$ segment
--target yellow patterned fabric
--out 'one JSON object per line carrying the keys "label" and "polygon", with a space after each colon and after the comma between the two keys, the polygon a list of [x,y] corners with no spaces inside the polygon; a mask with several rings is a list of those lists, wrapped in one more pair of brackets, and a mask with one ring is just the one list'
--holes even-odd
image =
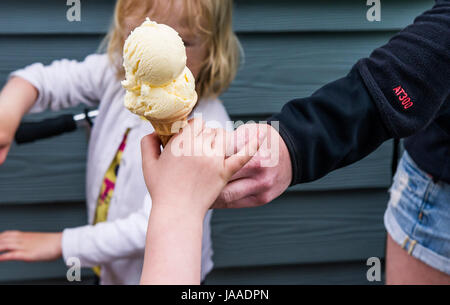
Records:
{"label": "yellow patterned fabric", "polygon": [[[114,158],[109,167],[104,177],[101,187],[100,193],[97,201],[97,205],[94,220],[94,225],[101,222],[105,222],[107,218],[109,206],[113,194],[122,156],[126,145],[126,142],[129,131],[129,128],[125,134],[121,143]],[[98,276],[100,276],[100,272],[101,270],[99,266],[93,268],[94,273]]]}

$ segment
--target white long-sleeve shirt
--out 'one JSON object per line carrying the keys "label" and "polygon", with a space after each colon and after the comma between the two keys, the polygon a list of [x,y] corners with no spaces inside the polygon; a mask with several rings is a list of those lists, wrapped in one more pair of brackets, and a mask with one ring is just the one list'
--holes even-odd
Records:
{"label": "white long-sleeve shirt", "polygon": [[[48,66],[37,63],[11,74],[25,79],[35,86],[39,93],[38,98],[30,112],[38,112],[48,109],[55,110],[75,106],[81,103],[100,107],[90,139],[88,155],[86,187],[86,199],[88,215],[88,223],[92,223],[103,178],[114,157],[127,129],[130,129],[125,149],[123,153],[120,168],[108,213],[107,222],[63,230],[62,247],[63,257],[65,261],[72,257],[78,258],[83,267],[101,266],[101,284],[135,284],[139,283],[143,261],[146,233],[151,206],[151,200],[144,182],[141,164],[140,139],[153,131],[151,124],[142,120],[137,116],[131,113],[123,106],[124,90],[116,76],[116,72],[106,55],[89,55],[83,62],[64,60],[55,61]],[[225,127],[225,123],[229,118],[221,102],[217,100],[200,100],[195,110],[196,114],[201,113],[204,120],[219,122]],[[205,216],[202,251],[202,280],[213,267],[210,227],[211,211]]]}

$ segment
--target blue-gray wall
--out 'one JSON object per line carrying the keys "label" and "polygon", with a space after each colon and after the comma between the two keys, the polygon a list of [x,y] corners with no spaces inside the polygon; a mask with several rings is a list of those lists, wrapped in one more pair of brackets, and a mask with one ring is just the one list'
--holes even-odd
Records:
{"label": "blue-gray wall", "polygon": [[[387,189],[390,183],[390,164],[392,145],[389,141],[362,161],[333,173],[316,182],[294,187],[269,205],[255,209],[216,211],[213,218],[213,236],[216,267],[206,282],[212,284],[235,284],[366,283],[366,259],[371,256],[384,257],[385,232],[383,228],[382,217],[388,198]],[[236,0],[235,26],[246,53],[245,63],[232,87],[222,98],[232,118],[260,120],[281,108],[282,104],[295,97],[307,96],[322,85],[346,74],[356,60],[369,54],[372,49],[384,43],[396,32],[411,22],[413,18],[432,5],[432,0],[382,0],[382,21],[370,23],[366,19],[366,1],[328,0],[301,1],[295,0]],[[46,231],[57,231],[67,227],[85,224],[84,185],[86,138],[83,130],[72,134],[19,147],[14,146],[5,165],[0,168],[0,231],[12,229]],[[11,71],[37,61],[47,63],[62,57],[81,59],[95,51],[110,22],[114,0],[82,0],[82,23],[69,23],[66,19],[66,1],[2,0],[0,4],[0,86]],[[52,283],[64,281],[65,268],[60,261],[47,263],[0,263],[0,282],[27,282]],[[43,114],[26,118],[32,121],[49,115]],[[82,274],[88,279],[90,272],[86,271]]]}

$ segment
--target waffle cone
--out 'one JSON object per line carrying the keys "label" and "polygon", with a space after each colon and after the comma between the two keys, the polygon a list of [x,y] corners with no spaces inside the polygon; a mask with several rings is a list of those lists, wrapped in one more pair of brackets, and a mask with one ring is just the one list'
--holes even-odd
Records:
{"label": "waffle cone", "polygon": [[147,117],[146,118],[152,125],[155,131],[159,137],[162,143],[163,147],[165,147],[167,143],[173,135],[177,134],[183,127],[187,125],[188,117],[192,109],[190,109],[185,112],[173,117],[162,119],[158,119]]}

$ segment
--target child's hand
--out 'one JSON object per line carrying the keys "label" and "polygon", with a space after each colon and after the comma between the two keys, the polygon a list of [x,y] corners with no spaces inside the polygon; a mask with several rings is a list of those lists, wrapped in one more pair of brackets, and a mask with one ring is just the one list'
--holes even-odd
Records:
{"label": "child's hand", "polygon": [[206,128],[201,120],[194,119],[177,135],[170,140],[161,154],[160,147],[160,141],[155,133],[142,139],[142,152],[144,177],[152,199],[152,211],[150,215],[141,284],[200,284],[201,263],[202,224],[206,213],[230,178],[241,168],[245,165],[258,148],[258,141],[251,141],[237,154],[226,157],[226,139],[224,130]]}
{"label": "child's hand", "polygon": [[152,134],[142,139],[143,168],[145,180],[153,201],[153,207],[160,206],[167,206],[173,211],[179,209],[203,217],[233,174],[243,167],[257,151],[258,141],[249,142],[239,153],[227,157],[225,151],[225,130],[206,128],[201,120],[193,119],[180,133],[170,140],[162,154],[160,150],[160,142],[156,134]]}
{"label": "child's hand", "polygon": [[62,251],[61,247],[62,239],[62,233],[37,233],[14,231],[6,231],[0,234],[0,262],[5,261],[24,261],[28,262],[56,260],[62,256]]}

